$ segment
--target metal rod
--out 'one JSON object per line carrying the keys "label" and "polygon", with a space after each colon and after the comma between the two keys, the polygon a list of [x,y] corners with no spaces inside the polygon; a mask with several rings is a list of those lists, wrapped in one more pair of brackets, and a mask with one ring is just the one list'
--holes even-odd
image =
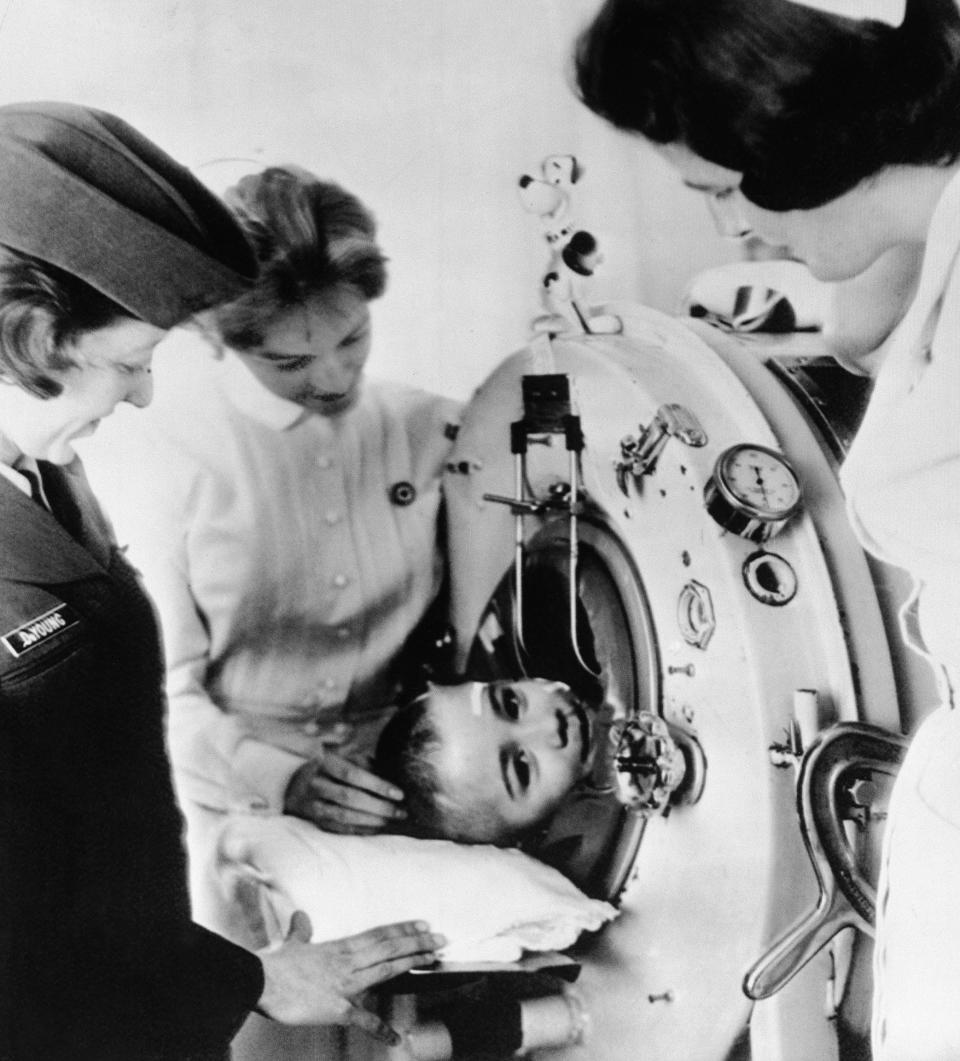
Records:
{"label": "metal rod", "polygon": [[588,673],[595,675],[599,673],[588,665],[582,655],[579,647],[577,629],[578,575],[579,552],[577,507],[579,502],[578,459],[578,452],[571,448],[568,455],[570,492],[568,498],[569,562],[568,608],[571,644],[575,658],[581,667]]}
{"label": "metal rod", "polygon": [[524,534],[524,517],[522,505],[524,498],[524,484],[526,477],[526,455],[525,451],[514,454],[514,492],[518,505],[514,514],[514,569],[515,591],[514,626],[516,639],[520,650],[525,653],[523,614],[523,579],[525,559]]}

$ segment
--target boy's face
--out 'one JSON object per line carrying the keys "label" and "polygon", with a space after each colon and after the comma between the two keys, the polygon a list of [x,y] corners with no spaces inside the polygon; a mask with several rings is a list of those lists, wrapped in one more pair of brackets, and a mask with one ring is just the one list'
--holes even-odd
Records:
{"label": "boy's face", "polygon": [[575,784],[587,774],[592,756],[591,717],[562,684],[538,679],[433,687],[430,692],[428,714],[441,744],[431,757],[440,787],[441,800],[462,808],[481,807],[508,830],[521,830],[537,824],[556,809]]}

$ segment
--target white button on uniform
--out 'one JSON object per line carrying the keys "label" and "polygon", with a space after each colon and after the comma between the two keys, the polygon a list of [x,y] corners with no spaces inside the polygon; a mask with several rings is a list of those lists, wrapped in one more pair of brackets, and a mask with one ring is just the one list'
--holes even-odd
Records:
{"label": "white button on uniform", "polygon": [[341,640],[345,640],[349,638],[351,634],[350,628],[345,626],[337,628],[336,633],[337,638]]}
{"label": "white button on uniform", "polygon": [[342,521],[343,517],[342,512],[330,510],[324,514],[324,520],[327,525],[333,526]]}
{"label": "white button on uniform", "polygon": [[337,688],[337,683],[335,679],[331,678],[325,678],[321,684],[324,689],[328,690],[332,690]]}
{"label": "white button on uniform", "polygon": [[349,580],[348,576],[343,573],[338,573],[332,580],[333,585],[338,588],[343,588],[348,584]]}
{"label": "white button on uniform", "polygon": [[302,729],[305,734],[309,736],[317,736],[320,732],[321,727],[320,724],[317,720],[313,719],[303,725]]}
{"label": "white button on uniform", "polygon": [[329,469],[332,465],[332,459],[327,455],[322,455],[317,458],[317,465],[322,469]]}

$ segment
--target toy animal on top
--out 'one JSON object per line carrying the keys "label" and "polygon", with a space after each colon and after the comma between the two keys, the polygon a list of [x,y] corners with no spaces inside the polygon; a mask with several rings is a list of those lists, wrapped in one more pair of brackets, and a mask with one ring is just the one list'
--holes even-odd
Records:
{"label": "toy animal on top", "polygon": [[574,155],[550,155],[542,161],[540,178],[526,173],[519,178],[519,192],[523,209],[538,216],[550,251],[548,266],[542,280],[541,298],[547,312],[533,320],[534,333],[614,334],[622,330],[621,320],[611,314],[592,314],[585,294],[589,280],[602,259],[596,238],[588,231],[579,227],[571,216],[572,188],[584,172]]}

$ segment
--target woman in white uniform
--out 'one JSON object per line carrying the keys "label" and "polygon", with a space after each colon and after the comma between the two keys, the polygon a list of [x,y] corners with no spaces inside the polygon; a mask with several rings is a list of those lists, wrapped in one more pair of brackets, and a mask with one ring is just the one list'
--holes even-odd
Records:
{"label": "woman in white uniform", "polygon": [[773,245],[784,246],[820,280],[843,281],[862,274],[899,247],[925,248],[922,271],[912,305],[876,357],[876,388],[841,475],[853,524],[866,549],[911,573],[916,589],[902,622],[905,641],[932,659],[941,678],[942,702],[919,727],[893,791],[879,888],[873,1038],[875,1061],[942,1061],[960,1056],[960,782],[960,716],[953,704],[960,682],[960,100],[960,14],[955,0],[749,0],[609,0],[577,43],[578,87],[585,104],[620,128],[642,135],[673,165],[686,185],[706,196],[723,230],[759,236]]}
{"label": "woman in white uniform", "polygon": [[438,596],[444,571],[438,536],[441,472],[455,432],[458,404],[434,394],[362,378],[372,339],[369,303],[386,287],[385,265],[370,212],[353,195],[296,167],[284,165],[245,177],[225,198],[256,249],[262,276],[250,292],[216,310],[210,332],[185,332],[159,356],[155,403],[139,421],[137,475],[122,474],[111,459],[114,440],[104,436],[89,456],[93,477],[103,488],[109,512],[159,607],[164,635],[170,708],[169,737],[179,796],[187,814],[197,916],[231,930],[205,881],[216,831],[226,811],[299,815],[330,831],[373,832],[402,816],[402,793],[364,768],[393,700],[406,645]]}

